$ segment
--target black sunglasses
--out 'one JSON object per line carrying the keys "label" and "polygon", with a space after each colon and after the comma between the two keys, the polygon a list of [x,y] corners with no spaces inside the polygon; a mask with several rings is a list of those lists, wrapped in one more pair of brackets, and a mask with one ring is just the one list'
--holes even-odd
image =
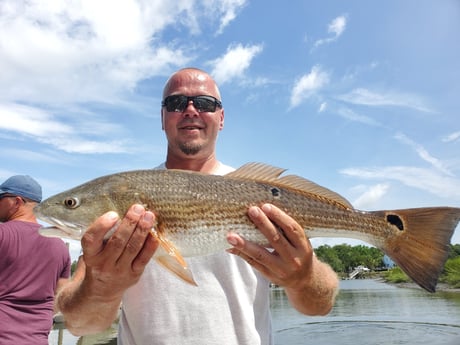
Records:
{"label": "black sunglasses", "polygon": [[222,109],[222,104],[219,100],[214,97],[205,95],[194,96],[176,95],[171,95],[162,100],[162,106],[165,107],[168,112],[183,112],[187,107],[190,101],[192,101],[195,108],[198,112],[215,112],[217,107]]}

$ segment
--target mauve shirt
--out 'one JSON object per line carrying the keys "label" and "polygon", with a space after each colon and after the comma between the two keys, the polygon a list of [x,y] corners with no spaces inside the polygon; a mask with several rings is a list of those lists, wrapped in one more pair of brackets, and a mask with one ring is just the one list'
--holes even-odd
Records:
{"label": "mauve shirt", "polygon": [[0,223],[0,344],[29,345],[48,345],[48,336],[53,324],[53,301],[58,278],[68,278],[70,274],[70,256],[68,248],[62,240],[57,238],[48,238],[41,236],[38,232],[40,225],[35,223],[19,221],[11,221],[4,223]]}

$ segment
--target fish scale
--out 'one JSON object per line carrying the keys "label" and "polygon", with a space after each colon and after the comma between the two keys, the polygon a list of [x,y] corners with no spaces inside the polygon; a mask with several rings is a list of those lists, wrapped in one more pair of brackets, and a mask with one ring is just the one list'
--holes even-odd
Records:
{"label": "fish scale", "polygon": [[80,238],[88,226],[98,217],[109,210],[123,215],[133,203],[140,203],[156,214],[157,222],[153,235],[158,237],[162,248],[154,254],[158,262],[189,283],[196,284],[187,267],[184,257],[212,254],[230,247],[225,238],[229,231],[236,232],[246,239],[268,247],[269,242],[248,218],[247,211],[250,206],[261,206],[265,203],[270,203],[282,209],[300,224],[308,237],[346,237],[364,241],[380,249],[402,268],[414,281],[427,290],[433,292],[448,255],[450,239],[460,219],[460,209],[451,207],[436,207],[366,212],[354,209],[350,203],[338,194],[301,177],[292,175],[281,176],[283,169],[259,163],[250,163],[224,176],[218,176],[180,170],[143,170],[124,172],[101,177],[46,199],[35,208],[36,216],[53,227],[41,230],[43,234]]}

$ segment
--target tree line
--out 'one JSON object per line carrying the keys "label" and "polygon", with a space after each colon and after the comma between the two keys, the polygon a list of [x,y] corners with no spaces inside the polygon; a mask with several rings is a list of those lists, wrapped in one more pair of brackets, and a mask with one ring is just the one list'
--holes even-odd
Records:
{"label": "tree line", "polygon": [[[335,246],[321,245],[315,249],[315,253],[320,260],[327,263],[338,273],[347,273],[352,271],[356,267],[362,265],[367,267],[372,270],[378,270],[385,267],[387,265],[384,261],[384,253],[380,250],[374,247],[370,247],[363,245],[357,245],[353,246],[346,244],[333,245]],[[451,244],[450,246],[449,259],[453,259],[460,256],[460,244]]]}

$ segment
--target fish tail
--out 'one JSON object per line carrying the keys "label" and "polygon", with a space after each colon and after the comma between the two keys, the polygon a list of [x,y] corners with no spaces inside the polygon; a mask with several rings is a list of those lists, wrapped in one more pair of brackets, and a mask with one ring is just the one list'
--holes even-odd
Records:
{"label": "fish tail", "polygon": [[442,207],[435,207],[433,208],[421,208],[373,212],[384,216],[387,222],[397,226],[400,230],[396,235],[389,238],[385,241],[383,250],[409,277],[426,290],[430,292],[435,292],[437,282],[448,256],[450,247],[449,248],[451,238],[460,219],[460,208]]}
{"label": "fish tail", "polygon": [[181,279],[190,284],[197,286],[192,274],[185,260],[178,249],[174,245],[173,243],[162,237],[157,235],[154,231],[150,233],[159,240],[160,245],[159,250],[160,254],[156,254],[156,261],[165,268]]}

